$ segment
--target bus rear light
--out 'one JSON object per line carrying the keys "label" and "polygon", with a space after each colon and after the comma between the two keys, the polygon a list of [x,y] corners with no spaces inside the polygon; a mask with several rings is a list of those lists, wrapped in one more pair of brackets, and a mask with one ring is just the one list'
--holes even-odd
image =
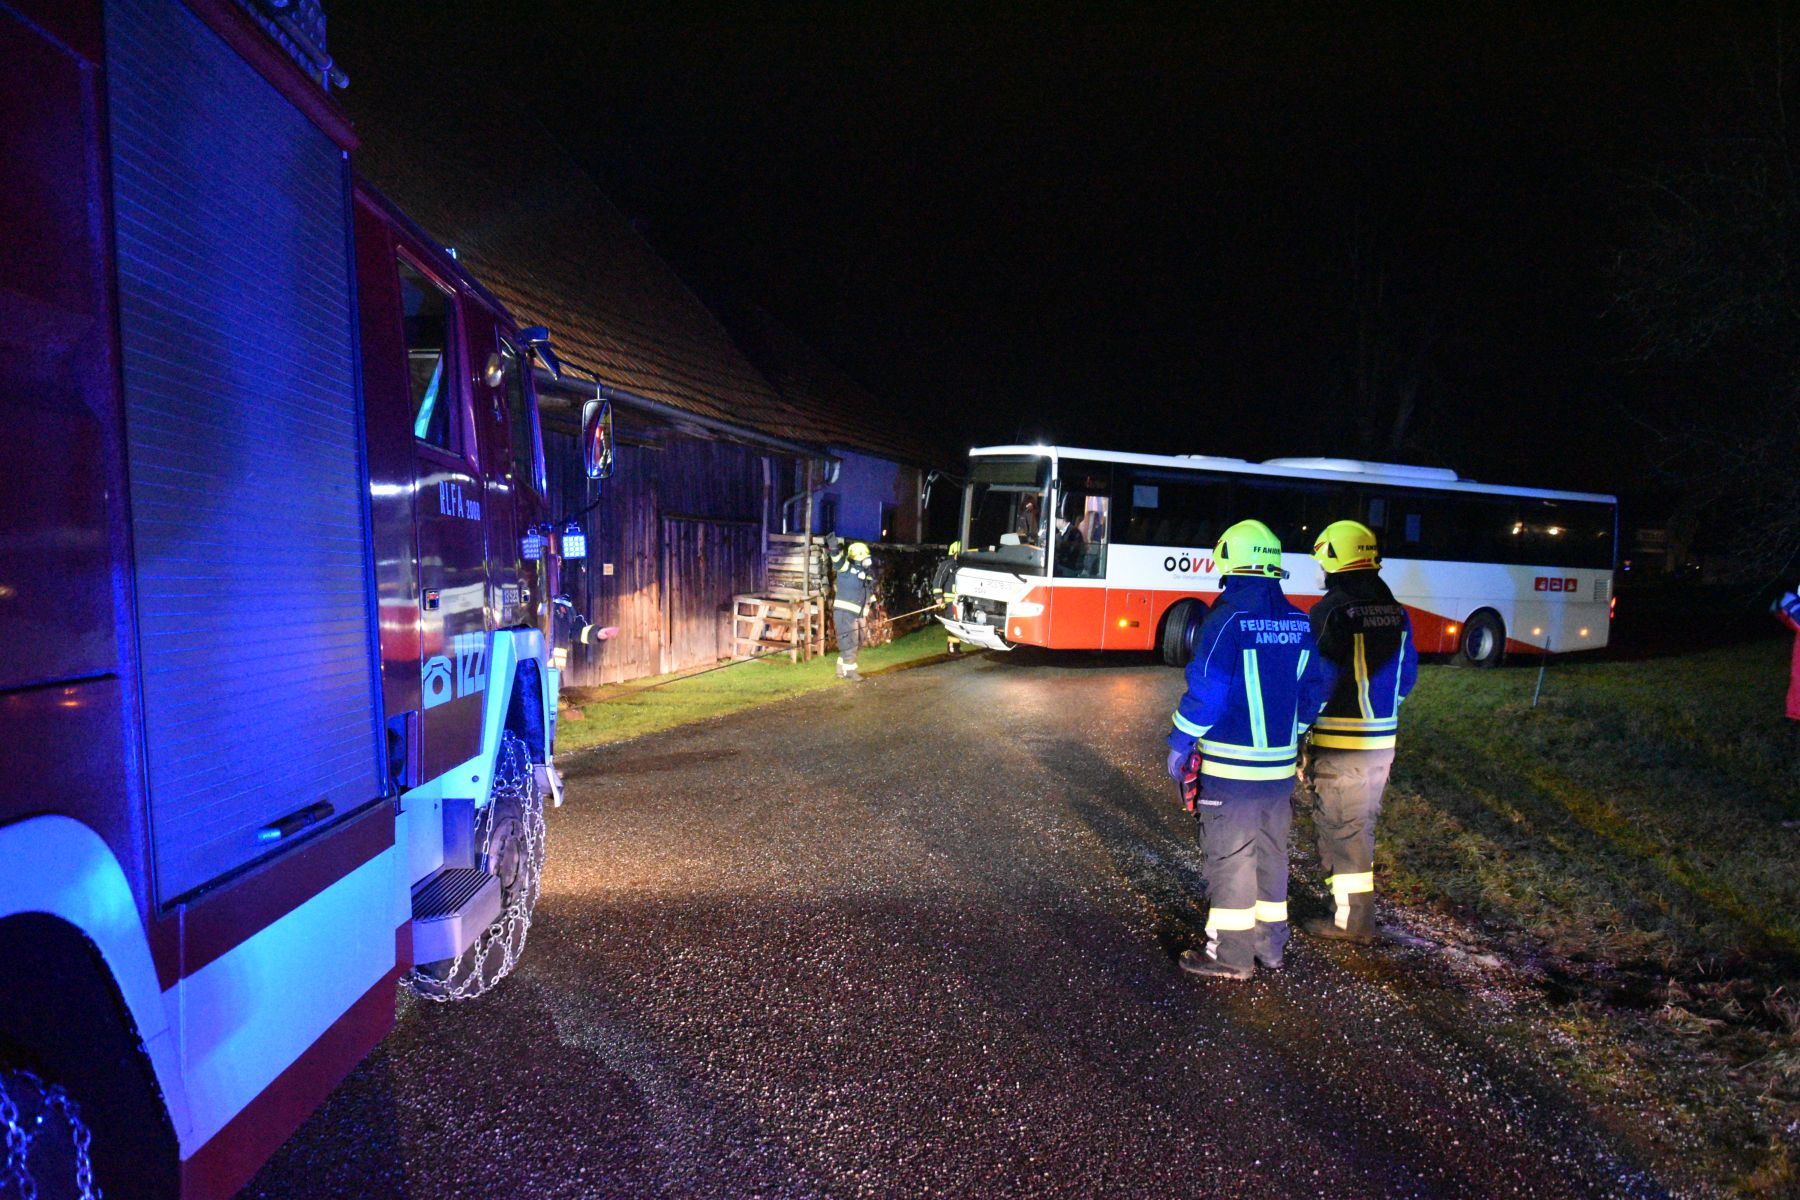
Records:
{"label": "bus rear light", "polygon": [[1616,617],[1617,596],[1615,595],[1609,599],[1609,621],[1617,618]]}

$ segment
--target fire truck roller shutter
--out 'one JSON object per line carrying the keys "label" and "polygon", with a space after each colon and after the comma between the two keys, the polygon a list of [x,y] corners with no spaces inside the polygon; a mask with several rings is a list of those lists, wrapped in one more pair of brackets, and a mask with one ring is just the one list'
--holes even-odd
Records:
{"label": "fire truck roller shutter", "polygon": [[178,0],[114,0],[106,5],[107,77],[127,449],[150,814],[158,897],[166,903],[279,848],[286,829],[273,823],[303,810],[344,816],[383,794],[360,402],[354,355],[347,161],[333,143]]}

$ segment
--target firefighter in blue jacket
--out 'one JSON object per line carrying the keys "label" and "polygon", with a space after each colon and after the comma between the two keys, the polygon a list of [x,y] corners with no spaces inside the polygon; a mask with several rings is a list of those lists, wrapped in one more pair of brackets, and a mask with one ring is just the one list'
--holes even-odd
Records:
{"label": "firefighter in blue jacket", "polygon": [[1417,651],[1408,614],[1379,575],[1378,541],[1371,528],[1352,520],[1342,520],[1325,527],[1312,553],[1325,572],[1325,594],[1311,610],[1310,619],[1322,657],[1335,669],[1336,685],[1309,736],[1311,755],[1308,782],[1321,859],[1333,900],[1333,917],[1306,921],[1303,927],[1309,935],[1367,944],[1374,939],[1374,876],[1375,828],[1395,752],[1399,709],[1417,679]]}
{"label": "firefighter in blue jacket", "polygon": [[1314,720],[1331,689],[1331,671],[1316,652],[1314,635],[1306,617],[1282,594],[1281,544],[1267,525],[1250,519],[1227,528],[1214,551],[1224,587],[1202,628],[1169,738],[1169,772],[1180,780],[1196,748],[1202,753],[1198,807],[1210,904],[1204,950],[1186,949],[1179,960],[1182,970],[1202,976],[1249,979],[1257,964],[1279,968],[1287,941],[1288,842],[1299,735]]}
{"label": "firefighter in blue jacket", "polygon": [[835,592],[833,614],[838,647],[837,677],[859,682],[863,679],[855,667],[864,630],[869,603],[873,597],[875,581],[870,547],[864,542],[854,541],[845,546],[834,534],[826,538],[835,577]]}

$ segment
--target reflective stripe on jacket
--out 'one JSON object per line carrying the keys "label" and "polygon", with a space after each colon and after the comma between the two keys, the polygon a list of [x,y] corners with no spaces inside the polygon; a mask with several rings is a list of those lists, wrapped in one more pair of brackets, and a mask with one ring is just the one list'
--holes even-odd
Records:
{"label": "reflective stripe on jacket", "polygon": [[874,576],[868,561],[854,562],[849,558],[846,550],[841,546],[831,557],[831,564],[836,576],[834,610],[853,613],[861,617],[874,591]]}
{"label": "reflective stripe on jacket", "polygon": [[1313,725],[1312,745],[1324,749],[1372,750],[1392,748],[1396,743],[1399,707],[1416,683],[1418,656],[1409,616],[1374,569],[1328,574],[1326,595],[1311,610],[1310,621],[1318,640],[1320,654],[1335,668],[1336,682],[1321,716]]}
{"label": "reflective stripe on jacket", "polygon": [[1222,779],[1262,781],[1289,779],[1294,775],[1299,733],[1313,722],[1332,687],[1332,673],[1316,650],[1315,638],[1305,616],[1286,599],[1277,580],[1248,576],[1226,576],[1224,589],[1201,629],[1194,656],[1187,669],[1187,689],[1174,715],[1168,746],[1185,754],[1198,741],[1204,756],[1201,774]]}

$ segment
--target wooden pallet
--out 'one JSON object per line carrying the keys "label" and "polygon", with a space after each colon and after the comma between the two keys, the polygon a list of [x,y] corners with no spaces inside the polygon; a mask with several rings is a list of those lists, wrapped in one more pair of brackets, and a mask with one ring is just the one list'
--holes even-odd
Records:
{"label": "wooden pallet", "polygon": [[794,663],[825,653],[825,596],[815,592],[812,596],[738,595],[733,597],[733,657],[742,658],[784,649]]}

